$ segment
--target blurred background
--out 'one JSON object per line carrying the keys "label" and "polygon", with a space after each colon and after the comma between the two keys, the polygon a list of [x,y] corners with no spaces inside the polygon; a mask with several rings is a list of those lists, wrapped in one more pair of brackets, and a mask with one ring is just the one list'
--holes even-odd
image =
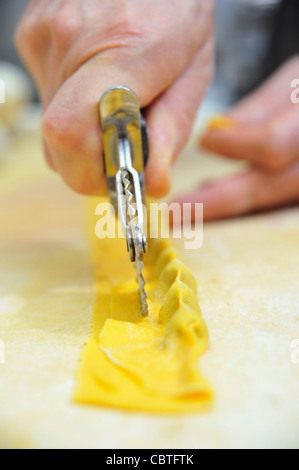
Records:
{"label": "blurred background", "polygon": [[[93,212],[82,197],[69,190],[57,175],[49,171],[41,155],[40,108],[37,93],[16,52],[13,43],[14,30],[29,0],[0,0],[0,79],[5,82],[6,102],[0,106],[0,339],[7,341],[7,362],[0,370],[0,448],[52,448],[92,446],[113,448],[113,441],[124,448],[131,445],[161,447],[161,442],[178,448],[207,445],[210,449],[216,445],[242,448],[289,448],[298,447],[298,366],[290,363],[291,340],[299,338],[298,279],[299,253],[298,248],[298,210],[280,211],[264,218],[254,217],[207,225],[203,251],[178,250],[194,274],[199,286],[200,302],[211,333],[211,344],[203,370],[215,388],[215,414],[196,417],[162,417],[125,416],[114,411],[76,408],[69,403],[73,390],[73,376],[82,348],[90,334],[91,306],[93,302],[91,266],[87,252],[87,211],[91,226]],[[214,113],[219,113],[253,89],[290,56],[299,51],[299,0],[218,0],[216,18],[216,72],[214,81],[201,108],[195,131]],[[173,192],[169,195],[169,200],[206,182],[240,171],[244,163],[186,149],[186,158],[179,159],[174,176]]]}
{"label": "blurred background", "polygon": [[[299,30],[298,26],[299,8],[299,0],[218,0],[216,18],[217,45],[216,58],[216,74],[215,79],[202,108],[202,114],[206,115],[221,111],[252,90],[268,76],[289,57],[299,51]],[[0,152],[4,141],[13,132],[17,132],[20,127],[25,126],[36,125],[38,118],[38,95],[31,80],[26,73],[14,47],[13,36],[16,25],[29,0],[0,0],[0,79],[5,81],[6,89],[6,107],[0,106]],[[26,120],[20,111],[24,111],[24,105],[26,105]]]}

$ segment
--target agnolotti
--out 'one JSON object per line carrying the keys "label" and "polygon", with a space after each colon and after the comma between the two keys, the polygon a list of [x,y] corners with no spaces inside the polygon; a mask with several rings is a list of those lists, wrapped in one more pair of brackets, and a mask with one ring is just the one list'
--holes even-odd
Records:
{"label": "agnolotti", "polygon": [[96,298],[93,310],[93,324],[92,335],[83,352],[78,372],[74,400],[79,403],[94,404],[124,409],[152,412],[173,413],[201,410],[210,404],[212,396],[211,387],[198,370],[198,359],[205,352],[208,342],[208,333],[197,298],[197,283],[190,271],[179,258],[170,241],[153,239],[149,241],[149,253],[145,260],[145,274],[147,285],[149,316],[145,318],[141,316],[138,293],[134,270],[128,258],[123,239],[110,239],[98,240],[94,238],[92,244],[92,254],[96,292]]}

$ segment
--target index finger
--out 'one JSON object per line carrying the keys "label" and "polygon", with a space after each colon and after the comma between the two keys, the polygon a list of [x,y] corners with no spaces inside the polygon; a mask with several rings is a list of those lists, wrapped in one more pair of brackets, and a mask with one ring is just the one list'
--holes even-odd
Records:
{"label": "index finger", "polygon": [[192,212],[192,221],[194,222],[195,212],[194,208],[196,203],[200,202],[204,204],[204,218],[206,221],[239,216],[255,211],[268,209],[299,201],[299,162],[280,173],[273,174],[255,169],[234,176],[221,181],[205,185],[178,198],[175,202],[184,203],[191,203],[193,208]]}
{"label": "index finger", "polygon": [[275,171],[283,169],[299,158],[299,136],[298,132],[299,122],[299,108],[290,102],[285,107],[280,113],[273,115],[271,119],[261,126],[249,126],[244,124],[240,124],[230,120],[222,125],[211,127],[203,137],[201,143],[202,147],[228,157],[237,159],[246,160],[262,168]]}

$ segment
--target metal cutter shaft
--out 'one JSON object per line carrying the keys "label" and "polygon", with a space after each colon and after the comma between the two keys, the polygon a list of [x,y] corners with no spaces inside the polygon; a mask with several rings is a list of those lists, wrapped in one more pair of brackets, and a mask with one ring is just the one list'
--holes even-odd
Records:
{"label": "metal cutter shaft", "polygon": [[144,125],[142,121],[138,99],[132,90],[124,87],[115,87],[106,91],[100,100],[100,113],[103,137],[105,170],[107,175],[109,195],[116,212],[121,219],[126,234],[127,246],[131,261],[136,263],[137,276],[142,316],[148,315],[147,295],[145,289],[145,280],[142,273],[143,269],[143,258],[147,250],[147,243],[144,231],[143,211],[145,200],[144,169],[145,151],[147,146],[144,142]]}

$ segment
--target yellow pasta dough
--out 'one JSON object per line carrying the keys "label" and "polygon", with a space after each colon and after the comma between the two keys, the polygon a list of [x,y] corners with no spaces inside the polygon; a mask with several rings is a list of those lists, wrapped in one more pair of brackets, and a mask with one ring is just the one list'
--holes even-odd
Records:
{"label": "yellow pasta dough", "polygon": [[75,402],[102,405],[125,409],[153,412],[184,412],[203,409],[211,402],[212,394],[210,386],[198,371],[198,360],[205,350],[208,342],[208,332],[197,299],[197,284],[189,269],[181,262],[170,241],[153,239],[149,241],[149,253],[146,257],[144,274],[147,282],[146,286],[148,295],[149,315],[146,319],[141,316],[135,270],[129,260],[124,239],[111,239],[97,240],[93,235],[92,244],[92,254],[96,291],[96,299],[93,310],[93,328],[91,338],[83,352],[77,376],[77,383],[74,396]]}

